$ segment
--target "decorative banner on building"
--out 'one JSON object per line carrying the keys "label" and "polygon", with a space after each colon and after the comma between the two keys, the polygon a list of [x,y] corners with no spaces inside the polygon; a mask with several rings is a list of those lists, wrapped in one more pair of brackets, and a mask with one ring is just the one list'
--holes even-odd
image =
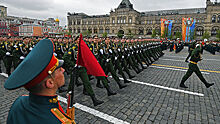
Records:
{"label": "decorative banner on building", "polygon": [[171,41],[170,37],[171,39],[172,31],[172,27],[173,21],[172,20],[168,20],[168,37]]}
{"label": "decorative banner on building", "polygon": [[161,36],[163,36],[165,31],[165,21],[168,19],[162,19],[161,17]]}
{"label": "decorative banner on building", "polygon": [[[161,36],[163,36],[165,32],[166,33],[165,35],[167,35],[169,39],[172,33],[172,23],[174,22],[172,20],[164,19],[161,18]],[[168,35],[167,34],[168,34]],[[166,37],[166,36],[165,36]]]}
{"label": "decorative banner on building", "polygon": [[182,18],[182,40],[186,42],[188,42],[192,40],[193,40],[195,26],[196,20],[192,18]]}

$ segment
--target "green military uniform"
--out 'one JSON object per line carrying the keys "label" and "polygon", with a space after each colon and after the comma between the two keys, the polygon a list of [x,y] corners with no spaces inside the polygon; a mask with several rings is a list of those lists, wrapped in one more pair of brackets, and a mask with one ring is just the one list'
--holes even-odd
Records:
{"label": "green military uniform", "polygon": [[[94,92],[91,86],[91,83],[89,81],[89,76],[88,76],[86,68],[81,66],[76,67],[77,69],[77,77],[78,75],[81,79],[83,83],[84,87],[83,91],[85,95],[87,92],[88,94],[92,99],[94,106],[96,106],[103,103],[103,101],[98,100],[95,96]],[[74,46],[72,50],[72,48],[67,52],[65,53],[63,58],[66,62],[64,63],[64,67],[67,66],[67,68],[70,68],[71,78],[68,90],[69,92],[70,90],[74,84],[73,85],[74,81],[71,79],[73,79],[73,75],[72,75],[71,71],[73,71],[73,69],[76,63],[76,54],[75,49],[77,52],[77,46]],[[111,90],[106,81],[103,81],[103,84],[107,90],[109,96],[110,95],[115,95],[115,93],[111,92]],[[105,78],[101,77],[95,77],[98,79],[105,80]]]}
{"label": "green military uniform", "polygon": [[203,76],[197,65],[198,61],[201,61],[202,60],[201,55],[201,50],[199,46],[197,47],[193,50],[190,60],[189,67],[189,68],[184,76],[181,81],[180,86],[180,87],[187,88],[184,83],[192,74],[194,71],[199,78],[205,85],[207,88],[215,84],[212,83],[212,84],[207,83],[207,82]]}
{"label": "green military uniform", "polygon": [[195,48],[196,42],[194,42],[190,45],[189,46],[188,53],[189,51],[189,53],[186,59],[185,58],[185,62],[188,62],[188,60],[191,56],[192,52]]}
{"label": "green military uniform", "polygon": [[124,88],[125,87],[127,86],[123,84],[122,84],[118,76],[117,75],[112,62],[112,58],[116,58],[115,57],[113,54],[113,52],[111,53],[106,54],[103,47],[100,47],[98,52],[99,56],[98,59],[99,57],[99,62],[101,62],[101,65],[104,70],[106,75],[110,72],[111,73],[113,78],[117,83],[120,89]]}
{"label": "green military uniform", "polygon": [[[59,103],[57,95],[46,96],[42,95],[38,95],[30,91],[29,96],[26,95],[18,97],[13,104],[10,109],[7,120],[7,124],[61,124],[66,123],[71,124],[75,124],[74,120],[71,120],[64,112],[62,108]],[[61,67],[63,62],[54,57],[53,52],[53,43],[49,40],[42,40],[33,50],[23,61],[9,77],[6,81],[4,85],[5,89],[11,90],[16,89],[23,86],[27,89],[32,88],[41,82],[47,77],[51,74],[57,69]],[[37,79],[38,81],[32,83],[33,79]],[[43,93],[46,94],[48,93]]]}
{"label": "green military uniform", "polygon": [[133,58],[132,55],[133,52],[132,47],[129,47],[129,49],[125,48],[125,58],[126,56],[125,60],[126,59],[128,64],[137,74],[141,72],[142,70],[137,66],[139,65],[135,63],[132,59]]}
{"label": "green military uniform", "polygon": [[0,73],[2,73],[1,65],[3,65],[1,63],[3,59],[3,58],[6,54],[5,46],[4,42],[1,42],[0,45]]}
{"label": "green military uniform", "polygon": [[13,50],[13,43],[6,42],[5,45],[5,49],[6,53],[3,59],[4,64],[6,69],[6,74],[8,74],[8,77],[11,73],[12,64],[13,58],[12,52]]}

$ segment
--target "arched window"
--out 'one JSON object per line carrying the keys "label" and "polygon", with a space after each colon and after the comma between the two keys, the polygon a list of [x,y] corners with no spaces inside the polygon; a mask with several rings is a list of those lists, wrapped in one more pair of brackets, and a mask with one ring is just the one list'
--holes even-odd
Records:
{"label": "arched window", "polygon": [[216,22],[220,23],[220,15],[218,15],[218,21]]}
{"label": "arched window", "polygon": [[212,23],[215,23],[216,21],[216,15],[213,15],[212,18]]}
{"label": "arched window", "polygon": [[204,32],[204,28],[202,27],[197,27],[196,30],[196,35],[198,36],[202,36]]}
{"label": "arched window", "polygon": [[126,21],[126,17],[123,17],[123,22],[125,25]]}
{"label": "arched window", "polygon": [[92,28],[90,27],[89,26],[88,30],[91,34],[92,32]]}
{"label": "arched window", "polygon": [[98,32],[97,28],[95,26],[94,31],[94,33],[97,34]]}
{"label": "arched window", "polygon": [[155,30],[157,33],[161,34],[161,28],[160,27],[156,27]]}
{"label": "arched window", "polygon": [[112,20],[112,24],[115,24],[115,18],[113,16]]}
{"label": "arched window", "polygon": [[150,28],[149,27],[146,31],[146,35],[152,35],[152,29]]}
{"label": "arched window", "polygon": [[174,30],[174,34],[175,36],[177,32],[181,32],[181,27],[175,27]]}
{"label": "arched window", "polygon": [[99,30],[99,34],[103,34],[104,32],[103,27],[100,27]]}
{"label": "arched window", "polygon": [[144,29],[143,28],[139,28],[139,35],[143,35],[144,33]]}
{"label": "arched window", "polygon": [[82,32],[86,32],[86,28],[84,26],[82,29]]}
{"label": "arched window", "polygon": [[132,22],[132,17],[129,17],[129,24],[133,23]]}
{"label": "arched window", "polygon": [[219,31],[219,27],[213,27],[211,31],[211,36],[216,36],[217,34],[218,29]]}
{"label": "arched window", "polygon": [[77,31],[77,33],[81,33],[80,28],[78,28]]}
{"label": "arched window", "polygon": [[105,32],[107,32],[108,35],[110,32],[110,31],[109,27],[106,27]]}

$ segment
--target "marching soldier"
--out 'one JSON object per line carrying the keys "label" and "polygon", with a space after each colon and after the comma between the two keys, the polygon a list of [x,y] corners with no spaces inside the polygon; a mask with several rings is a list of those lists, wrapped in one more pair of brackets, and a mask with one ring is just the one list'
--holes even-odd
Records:
{"label": "marching soldier", "polygon": [[4,46],[5,50],[3,50],[7,52],[6,53],[3,59],[4,64],[6,69],[6,75],[7,73],[9,77],[11,75],[11,71],[13,58],[12,52],[13,50],[13,41],[12,43],[11,39],[8,39],[10,40],[5,42],[5,48]]}
{"label": "marching soldier", "polygon": [[197,44],[195,49],[193,51],[191,55],[189,66],[189,69],[188,70],[182,79],[180,85],[180,87],[184,88],[188,88],[189,87],[185,86],[184,82],[191,76],[194,71],[199,78],[205,85],[208,88],[213,85],[215,84],[213,83],[210,84],[208,83],[207,82],[203,76],[197,65],[199,61],[201,61],[202,60],[201,55],[201,51],[200,46],[201,45]]}

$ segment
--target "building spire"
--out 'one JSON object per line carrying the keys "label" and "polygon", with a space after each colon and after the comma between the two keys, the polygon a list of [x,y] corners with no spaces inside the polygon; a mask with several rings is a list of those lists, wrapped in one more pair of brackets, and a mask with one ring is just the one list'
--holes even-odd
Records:
{"label": "building spire", "polygon": [[133,4],[130,4],[132,3],[128,0],[122,0],[122,1],[118,7],[118,9],[124,8],[128,8],[133,9]]}

